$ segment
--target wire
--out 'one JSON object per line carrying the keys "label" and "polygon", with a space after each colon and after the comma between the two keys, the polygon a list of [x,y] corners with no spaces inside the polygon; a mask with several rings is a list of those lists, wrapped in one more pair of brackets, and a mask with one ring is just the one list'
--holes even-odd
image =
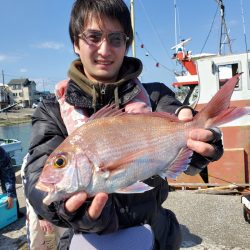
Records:
{"label": "wire", "polygon": [[200,53],[202,53],[204,48],[205,48],[207,42],[210,36],[212,29],[214,25],[215,20],[217,15],[219,6],[217,4],[217,8],[213,19],[212,23],[210,27],[210,29],[207,36],[203,46]]}
{"label": "wire", "polygon": [[170,59],[170,55],[169,55],[167,50],[164,45],[162,41],[164,39],[161,39],[159,33],[158,34],[157,30],[153,24],[149,16],[148,15],[146,10],[141,0],[139,0],[141,6],[143,10],[148,21],[151,26],[152,29],[159,41],[162,47],[165,51],[166,53],[169,57]]}
{"label": "wire", "polygon": [[[144,48],[143,48],[152,59],[157,63],[159,63],[159,66],[160,64],[163,68],[172,73],[174,73],[174,70],[173,70],[162,64],[156,59],[148,49],[144,46]],[[141,43],[142,44],[144,44],[140,38],[138,33],[136,31],[136,35],[138,39]]]}

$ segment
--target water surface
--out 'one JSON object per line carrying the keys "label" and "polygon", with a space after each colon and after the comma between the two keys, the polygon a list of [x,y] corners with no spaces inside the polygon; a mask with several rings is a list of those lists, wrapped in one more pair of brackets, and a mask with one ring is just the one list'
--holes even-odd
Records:
{"label": "water surface", "polygon": [[17,164],[21,164],[23,158],[26,154],[27,153],[30,141],[31,131],[31,123],[25,123],[27,124],[22,124],[10,126],[6,126],[0,127],[0,138],[9,139],[17,139],[21,141],[22,145],[22,150],[15,153],[15,157],[16,161]]}

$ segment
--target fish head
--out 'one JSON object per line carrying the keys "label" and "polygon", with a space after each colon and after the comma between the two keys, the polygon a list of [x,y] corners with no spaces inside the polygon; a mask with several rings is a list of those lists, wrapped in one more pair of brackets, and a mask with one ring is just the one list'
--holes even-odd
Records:
{"label": "fish head", "polygon": [[[58,151],[56,150],[49,156],[45,164],[36,186],[37,189],[47,192],[53,201],[62,199],[66,198],[79,191],[85,190],[91,181],[93,169],[92,164],[85,153],[79,150],[73,151]],[[52,202],[50,199],[50,203]]]}

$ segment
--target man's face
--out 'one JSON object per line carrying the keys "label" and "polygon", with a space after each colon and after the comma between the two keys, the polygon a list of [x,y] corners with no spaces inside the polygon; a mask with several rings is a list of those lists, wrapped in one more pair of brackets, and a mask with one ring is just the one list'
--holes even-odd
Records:
{"label": "man's face", "polygon": [[[74,46],[75,51],[79,56],[84,68],[84,72],[88,79],[94,82],[108,83],[115,82],[116,80],[126,52],[126,43],[122,43],[122,45],[117,47],[109,43],[108,38],[104,36],[105,37],[97,47],[97,45],[89,44],[87,43],[86,39],[80,38],[78,47],[75,43]],[[89,18],[89,21],[84,30],[84,35],[86,32],[93,31],[102,32],[105,34],[112,32],[124,32],[119,22],[115,20],[110,19],[106,17],[102,18],[101,22],[98,22],[96,18],[92,17],[93,18]]]}

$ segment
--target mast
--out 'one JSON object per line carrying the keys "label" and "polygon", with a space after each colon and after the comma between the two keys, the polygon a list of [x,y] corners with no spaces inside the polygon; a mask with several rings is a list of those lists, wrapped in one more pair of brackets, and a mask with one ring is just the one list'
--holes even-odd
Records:
{"label": "mast", "polygon": [[225,11],[225,7],[223,3],[223,0],[216,0],[219,6],[220,6],[221,20],[221,25],[220,38],[219,53],[221,56],[222,52],[222,48],[224,44],[227,44],[229,48],[230,53],[232,53],[231,42],[231,38],[230,40],[229,34],[226,23],[225,18],[225,14],[224,16]]}
{"label": "mast", "polygon": [[178,42],[177,33],[177,11],[176,0],[174,0],[174,7],[175,21],[174,19],[175,23],[175,44],[176,46]]}
{"label": "mast", "polygon": [[132,56],[135,57],[136,57],[135,41],[135,28],[134,13],[134,0],[130,0],[130,5],[131,21],[133,31],[133,35],[132,48]]}

